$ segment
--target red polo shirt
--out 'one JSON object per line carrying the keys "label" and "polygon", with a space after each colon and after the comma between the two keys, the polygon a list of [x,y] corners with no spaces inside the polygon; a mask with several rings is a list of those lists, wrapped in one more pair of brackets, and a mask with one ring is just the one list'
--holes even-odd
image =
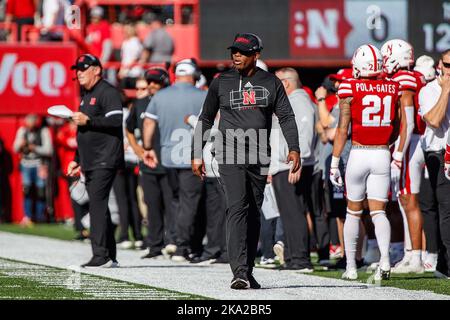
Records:
{"label": "red polo shirt", "polygon": [[10,14],[14,16],[14,18],[33,18],[36,11],[34,0],[8,0],[6,3],[6,14]]}

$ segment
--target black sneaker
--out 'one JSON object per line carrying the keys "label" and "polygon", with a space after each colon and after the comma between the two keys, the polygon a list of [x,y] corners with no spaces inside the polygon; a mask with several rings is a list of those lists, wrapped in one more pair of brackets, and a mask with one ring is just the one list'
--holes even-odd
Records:
{"label": "black sneaker", "polygon": [[303,265],[292,263],[286,263],[280,267],[280,270],[293,270],[297,271],[301,273],[310,273],[314,272],[314,269],[312,265]]}
{"label": "black sneaker", "polygon": [[261,287],[261,286],[256,280],[252,274],[251,274],[247,276],[249,277],[248,278],[249,284],[251,289],[260,289]]}
{"label": "black sneaker", "polygon": [[86,263],[81,265],[81,267],[86,268],[114,268],[119,267],[117,260],[113,260],[109,258],[103,259],[95,257],[90,260],[90,261]]}
{"label": "black sneaker", "polygon": [[78,233],[74,238],[75,241],[83,241],[88,238],[81,233]]}
{"label": "black sneaker", "polygon": [[202,256],[198,256],[193,258],[190,260],[190,263],[194,264],[198,264],[202,263],[203,264],[212,263],[217,259],[211,258],[210,258]]}
{"label": "black sneaker", "polygon": [[141,259],[148,259],[155,258],[163,256],[162,252],[161,251],[158,251],[154,252],[150,252],[147,254],[141,257]]}
{"label": "black sneaker", "polygon": [[220,256],[211,263],[213,264],[228,264],[229,262],[229,261],[226,257]]}
{"label": "black sneaker", "polygon": [[244,289],[248,289],[250,288],[250,284],[248,280],[242,277],[234,277],[232,280],[231,285],[231,289],[239,290]]}
{"label": "black sneaker", "polygon": [[[328,269],[346,270],[346,265],[347,263],[345,255],[344,257],[339,260],[335,265],[332,265],[328,266]],[[358,260],[357,258],[356,261],[356,265],[357,269],[358,269],[364,266],[364,260],[362,259]]]}
{"label": "black sneaker", "polygon": [[446,279],[450,279],[450,276],[448,268],[444,266],[439,266],[439,264],[438,264],[435,271],[434,272],[435,277],[437,278]]}

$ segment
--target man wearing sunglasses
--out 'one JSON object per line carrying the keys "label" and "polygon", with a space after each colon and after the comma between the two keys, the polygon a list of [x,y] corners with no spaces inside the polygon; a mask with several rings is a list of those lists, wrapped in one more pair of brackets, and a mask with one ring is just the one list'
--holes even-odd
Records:
{"label": "man wearing sunglasses", "polygon": [[[438,210],[440,234],[443,245],[438,252],[438,260],[435,273],[436,276],[450,279],[450,210],[450,183],[443,169],[449,167],[444,161],[444,157],[450,124],[450,110],[449,106],[450,84],[450,48],[442,53],[439,63],[440,76],[422,88],[419,94],[420,113],[425,121],[427,126],[421,142],[425,152],[425,159],[426,165],[429,175],[429,179],[425,179],[423,183],[429,183],[431,194],[425,193],[420,193],[425,197],[435,199]],[[432,208],[421,208],[425,215]]]}
{"label": "man wearing sunglasses", "polygon": [[260,230],[260,213],[270,160],[270,134],[273,112],[277,115],[283,133],[287,142],[288,153],[287,162],[292,162],[292,173],[297,172],[300,168],[300,153],[297,128],[293,112],[282,83],[276,76],[256,67],[256,62],[262,49],[262,43],[257,35],[249,33],[236,34],[233,44],[229,47],[234,68],[221,74],[212,81],[195,130],[192,154],[192,172],[203,179],[205,174],[202,156],[202,151],[207,141],[217,113],[220,109],[219,134],[215,135],[214,148],[219,167],[220,179],[223,183],[226,196],[226,221],[228,255],[233,275],[231,289],[257,289],[261,287],[252,275]]}
{"label": "man wearing sunglasses", "polygon": [[68,176],[77,176],[81,170],[85,173],[87,190],[89,198],[90,226],[91,240],[93,255],[90,261],[82,265],[82,267],[117,267],[116,252],[116,244],[114,236],[114,230],[108,205],[109,196],[117,170],[124,167],[124,152],[122,122],[122,99],[118,90],[102,79],[102,67],[98,58],[89,54],[83,54],[70,69],[76,70],[76,77],[82,90],[79,112],[75,112],[72,117],[73,122],[78,126],[77,133],[77,141],[78,147],[74,161],[69,163],[67,171]]}

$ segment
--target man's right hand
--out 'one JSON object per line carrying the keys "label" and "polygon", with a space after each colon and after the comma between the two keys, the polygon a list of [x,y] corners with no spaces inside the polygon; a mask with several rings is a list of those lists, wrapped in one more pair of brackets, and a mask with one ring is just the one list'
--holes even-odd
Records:
{"label": "man's right hand", "polygon": [[399,190],[399,184],[401,173],[402,162],[398,160],[394,159],[391,163],[391,182],[394,187],[395,192],[398,192]]}
{"label": "man's right hand", "polygon": [[440,85],[443,91],[450,93],[450,76],[449,74],[445,74],[438,78],[438,82]]}
{"label": "man's right hand", "polygon": [[445,176],[449,181],[450,179],[450,163],[445,163],[444,166],[444,172]]}
{"label": "man's right hand", "polygon": [[144,164],[148,166],[153,169],[155,169],[157,166],[159,162],[155,151],[152,149],[150,150],[145,150],[143,156],[143,160]]}
{"label": "man's right hand", "polygon": [[74,161],[71,161],[68,166],[67,171],[67,176],[74,177],[79,175],[80,173],[80,169],[81,169],[78,163]]}
{"label": "man's right hand", "polygon": [[325,87],[321,86],[320,87],[316,89],[315,94],[316,99],[322,98],[326,98],[327,94],[327,89]]}
{"label": "man's right hand", "polygon": [[333,185],[337,187],[342,187],[343,185],[343,180],[340,171],[338,167],[334,167],[336,168],[330,168],[330,180]]}
{"label": "man's right hand", "polygon": [[204,161],[201,159],[193,159],[191,162],[191,164],[192,172],[202,180],[206,173],[205,168]]}

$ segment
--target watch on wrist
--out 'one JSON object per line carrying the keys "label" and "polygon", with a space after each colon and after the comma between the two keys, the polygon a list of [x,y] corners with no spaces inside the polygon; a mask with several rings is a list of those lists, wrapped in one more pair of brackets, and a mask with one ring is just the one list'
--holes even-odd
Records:
{"label": "watch on wrist", "polygon": [[325,97],[321,97],[316,100],[319,102],[326,100],[325,99]]}

